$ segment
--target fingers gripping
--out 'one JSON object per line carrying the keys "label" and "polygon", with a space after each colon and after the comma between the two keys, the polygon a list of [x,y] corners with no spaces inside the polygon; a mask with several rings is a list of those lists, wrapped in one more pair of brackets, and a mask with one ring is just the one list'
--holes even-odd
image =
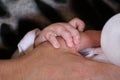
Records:
{"label": "fingers gripping", "polygon": [[[68,47],[73,47],[74,44],[73,44],[73,35],[74,35],[74,29],[71,27],[72,26],[66,23],[63,24],[63,23],[59,23],[59,24],[61,27],[59,27],[56,29],[57,32],[56,32],[59,36],[61,36],[66,42],[67,43]],[[73,32],[73,33],[72,33]],[[72,34],[73,34],[73,35]]]}
{"label": "fingers gripping", "polygon": [[[43,31],[49,33],[47,34],[47,38],[45,38],[51,42],[51,44],[53,44],[55,48],[58,47],[58,45],[59,47],[58,42],[56,38],[58,36],[62,37],[66,42],[68,46],[68,47],[72,47],[73,45],[71,33],[69,30],[68,31],[66,27],[68,26],[69,27],[67,23],[56,23],[49,26],[49,27],[45,29],[47,31]],[[54,34],[55,34],[55,35],[54,36]],[[56,46],[57,47],[55,47],[55,46]]]}
{"label": "fingers gripping", "polygon": [[45,37],[46,37],[46,38],[55,48],[59,48],[60,46],[60,45],[56,37],[57,37],[57,34],[53,31],[48,33],[47,33]]}
{"label": "fingers gripping", "polygon": [[76,30],[73,26],[69,25],[68,28],[66,25],[66,28],[71,34],[74,44],[79,44],[80,42],[80,35],[77,29]]}
{"label": "fingers gripping", "polygon": [[69,25],[70,23],[73,27],[78,28],[79,31],[83,31],[85,27],[85,23],[81,20],[77,18],[72,19],[70,22],[69,20]]}
{"label": "fingers gripping", "polygon": [[37,32],[36,34],[35,43],[35,47],[39,45],[41,43],[45,41],[46,41],[45,37],[40,35],[43,33],[41,32]]}
{"label": "fingers gripping", "polygon": [[[72,20],[68,23],[56,23],[51,25],[47,27],[42,31],[39,33],[37,38],[36,39],[35,44],[40,44],[40,43],[48,40],[55,48],[59,48],[60,46],[59,42],[58,42],[56,37],[59,36],[61,36],[66,42],[68,46],[69,47],[73,47],[74,44],[79,44],[80,40],[80,36],[78,30],[76,28],[78,27],[81,32],[83,28],[82,29],[83,25],[82,21],[75,19],[73,20]],[[79,24],[77,23],[80,22]]]}

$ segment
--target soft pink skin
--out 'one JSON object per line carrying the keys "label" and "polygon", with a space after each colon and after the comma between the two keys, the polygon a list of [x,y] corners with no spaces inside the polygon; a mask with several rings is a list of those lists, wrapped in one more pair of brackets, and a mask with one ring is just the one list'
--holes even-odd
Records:
{"label": "soft pink skin", "polygon": [[77,18],[75,18],[73,19],[67,23],[55,23],[48,26],[42,31],[41,32],[39,31],[36,33],[37,35],[35,42],[35,46],[36,46],[45,41],[49,41],[55,48],[59,48],[60,46],[60,45],[57,39],[55,38],[58,36],[62,37],[66,42],[66,43],[68,46],[69,47],[73,47],[75,43],[76,47],[78,43],[79,45],[80,41],[80,37],[79,30],[81,33],[84,29],[85,24],[84,23],[83,21]]}

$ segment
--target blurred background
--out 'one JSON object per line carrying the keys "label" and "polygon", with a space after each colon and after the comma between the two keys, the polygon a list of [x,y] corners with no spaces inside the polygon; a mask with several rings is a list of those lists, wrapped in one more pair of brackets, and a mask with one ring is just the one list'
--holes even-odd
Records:
{"label": "blurred background", "polygon": [[91,29],[98,30],[102,30],[103,27],[106,21],[111,17],[116,14],[120,12],[120,0],[0,0],[0,59],[10,59],[12,54],[16,51],[18,42],[19,42],[24,35],[29,31],[36,28],[43,29],[50,24],[58,22],[67,22],[73,18],[77,17],[81,19],[86,23],[86,27],[85,30]]}

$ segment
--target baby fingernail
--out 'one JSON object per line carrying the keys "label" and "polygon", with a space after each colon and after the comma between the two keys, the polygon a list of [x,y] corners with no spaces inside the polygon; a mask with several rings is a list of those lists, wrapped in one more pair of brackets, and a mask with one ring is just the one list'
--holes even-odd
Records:
{"label": "baby fingernail", "polygon": [[75,42],[75,44],[79,44],[80,40],[79,37],[76,37]]}
{"label": "baby fingernail", "polygon": [[59,44],[55,44],[54,46],[55,48],[59,48],[61,46]]}
{"label": "baby fingernail", "polygon": [[73,46],[72,42],[68,44],[69,47],[73,47]]}

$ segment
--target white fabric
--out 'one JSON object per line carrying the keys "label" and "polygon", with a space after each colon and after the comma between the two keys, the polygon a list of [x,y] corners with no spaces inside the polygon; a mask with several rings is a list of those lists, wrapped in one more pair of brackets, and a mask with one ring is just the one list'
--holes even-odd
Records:
{"label": "white fabric", "polygon": [[19,43],[18,46],[19,53],[27,53],[33,49],[34,45],[35,38],[36,34],[35,35],[36,30],[31,30],[33,31],[28,32]]}
{"label": "white fabric", "polygon": [[104,53],[110,62],[120,66],[120,13],[118,14],[117,14],[107,21],[107,22],[104,27],[102,31],[101,38],[101,43],[102,49]]}
{"label": "white fabric", "polygon": [[16,58],[28,53],[29,52],[34,48],[34,43],[36,35],[36,30],[38,29],[34,29],[34,30],[28,32],[18,44],[18,49],[14,54],[12,57],[12,58]]}

